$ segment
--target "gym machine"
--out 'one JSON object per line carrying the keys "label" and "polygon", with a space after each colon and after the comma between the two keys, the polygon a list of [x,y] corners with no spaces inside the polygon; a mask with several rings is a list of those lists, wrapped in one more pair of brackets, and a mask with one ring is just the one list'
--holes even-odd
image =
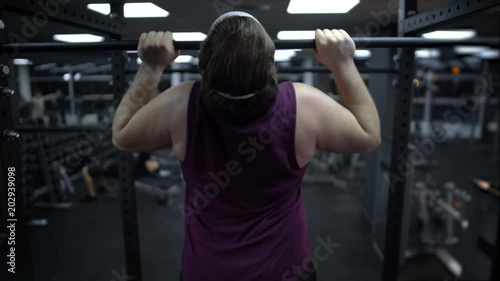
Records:
{"label": "gym machine", "polygon": [[[417,47],[441,47],[459,45],[482,45],[499,47],[500,38],[483,38],[471,40],[432,40],[405,36],[415,36],[418,30],[435,26],[440,23],[472,14],[476,14],[498,8],[499,2],[494,0],[471,1],[461,0],[446,4],[418,14],[417,1],[409,0],[400,0],[399,13],[398,38],[354,38],[357,45],[369,48],[399,48],[397,93],[394,103],[394,122],[387,166],[389,175],[398,175],[398,168],[402,163],[399,157],[405,158],[408,154],[412,82],[414,74],[414,52]],[[112,19],[83,9],[77,6],[65,5],[63,11],[52,17],[51,21],[64,23],[108,35],[115,41],[99,43],[80,43],[76,44],[54,43],[28,43],[0,44],[0,52],[50,52],[73,51],[112,51],[113,88],[116,99],[120,99],[127,86],[124,55],[119,50],[136,49],[137,41],[121,41],[123,13],[123,1],[112,1],[111,6]],[[403,215],[408,192],[407,178],[389,178],[386,206],[383,240],[391,243],[385,243],[381,249],[384,258],[382,274],[382,281],[397,281],[400,264]],[[134,276],[137,281],[142,281],[142,274],[134,181],[132,173],[132,160],[130,154],[123,153],[120,157],[121,197],[127,271],[128,276]],[[15,213],[19,224],[17,229],[19,261],[17,269],[23,276],[17,274],[16,279],[26,281],[33,280],[30,257],[28,235],[25,230],[25,216],[22,210]],[[15,138],[18,133],[14,131],[17,106],[13,101],[15,96],[6,83],[2,82],[0,96],[6,96],[6,103],[0,103],[3,117],[0,127],[5,140]],[[2,182],[7,183],[6,175],[9,167],[15,167],[19,170],[17,142],[3,140],[1,154]],[[20,6],[13,0],[0,4],[0,18],[2,10],[11,10],[21,14],[32,15],[39,9],[35,1]],[[275,42],[276,48],[281,49],[314,48],[313,40],[297,41]],[[199,42],[176,42],[175,47],[185,50],[195,50],[199,48]],[[0,251],[0,263],[6,265],[6,258],[9,253],[2,247]],[[22,185],[16,186],[16,200],[23,202]],[[11,280],[12,276],[6,275],[8,271],[2,270],[0,280]],[[9,64],[8,55],[1,55],[0,64]],[[6,211],[0,211],[0,219],[5,221],[8,217]],[[0,198],[5,203],[6,193],[1,193]],[[2,226],[0,235],[8,230]],[[5,35],[0,41],[7,42]],[[25,237],[23,241],[18,237]]]}

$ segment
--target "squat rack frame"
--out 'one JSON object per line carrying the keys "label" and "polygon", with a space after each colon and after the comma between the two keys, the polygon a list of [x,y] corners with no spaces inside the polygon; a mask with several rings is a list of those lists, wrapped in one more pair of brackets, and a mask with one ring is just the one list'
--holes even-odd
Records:
{"label": "squat rack frame", "polygon": [[[461,0],[446,4],[423,13],[417,14],[417,0],[399,0],[398,25],[398,37],[413,36],[419,31],[431,28],[443,23],[470,15],[478,15],[497,9],[500,5],[499,0]],[[402,159],[408,155],[408,145],[412,90],[412,83],[414,72],[414,48],[399,48],[399,62],[398,89],[394,105],[393,139],[392,146],[390,171],[391,175],[400,175],[399,167]],[[142,273],[134,181],[131,154],[121,153],[120,180],[121,206],[125,246],[127,275],[132,276],[139,281],[143,280]],[[9,247],[4,244],[7,230],[3,223],[7,220],[7,187],[0,191],[0,258],[0,280],[15,280],[32,281],[33,277],[29,239],[29,235],[26,231],[26,218],[22,207],[23,199],[21,180],[17,178],[15,196],[20,208],[16,209],[16,241],[17,245],[16,268],[17,274],[8,274],[6,264]],[[68,0],[57,0],[60,9],[49,16],[49,21],[75,26],[106,35],[116,40],[121,40],[124,29],[123,10],[124,0],[110,0],[112,14],[116,17],[111,18],[77,6],[68,5]],[[404,192],[406,181],[404,177],[392,178],[390,182],[389,200],[387,206],[387,219],[385,241],[391,241],[385,244],[382,281],[396,281],[398,276],[403,207],[404,203]],[[18,141],[9,141],[1,140],[0,157],[1,181],[3,186],[8,187],[8,167],[15,167],[17,171],[21,171]],[[127,88],[124,52],[115,50],[112,54],[113,72],[113,93],[118,100]],[[18,112],[16,95],[1,99],[0,108],[0,132],[13,129]],[[4,10],[30,16],[42,10],[37,1],[31,0],[20,7],[18,1],[8,0],[0,4],[0,19]],[[8,80],[0,80],[0,86],[15,86],[14,72]],[[12,64],[7,54],[0,54],[0,64],[10,65],[13,70]],[[4,30],[0,35],[0,42],[12,41]],[[16,172],[17,177],[23,176]]]}
{"label": "squat rack frame", "polygon": [[[409,134],[411,117],[412,82],[415,72],[414,48],[398,48],[399,57],[398,66],[399,71],[397,89],[395,97],[392,136],[392,142],[388,202],[387,207],[382,280],[387,281],[394,281],[398,279],[400,260],[405,194],[407,177],[401,169],[404,165],[403,161],[408,157]],[[398,37],[415,36],[417,32],[421,32],[455,20],[462,19],[466,16],[476,16],[491,12],[500,8],[500,0],[460,0],[445,4],[419,14],[417,0],[400,0],[398,14]],[[491,276],[492,280],[496,277]]]}

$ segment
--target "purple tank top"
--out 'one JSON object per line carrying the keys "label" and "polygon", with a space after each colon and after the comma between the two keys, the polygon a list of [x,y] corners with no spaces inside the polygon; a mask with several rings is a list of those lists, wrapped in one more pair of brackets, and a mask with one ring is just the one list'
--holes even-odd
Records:
{"label": "purple tank top", "polygon": [[199,82],[196,82],[191,92],[188,107],[188,133],[185,159],[181,164],[186,186],[186,193],[184,210],[185,220],[185,235],[182,266],[184,281],[261,281],[288,280],[283,276],[290,276],[293,267],[299,267],[310,258],[310,244],[307,236],[306,223],[300,188],[306,167],[300,168],[296,160],[295,149],[296,98],[292,82],[286,82],[279,85],[279,95],[268,113],[247,126],[235,126],[224,120],[213,116],[201,103]]}

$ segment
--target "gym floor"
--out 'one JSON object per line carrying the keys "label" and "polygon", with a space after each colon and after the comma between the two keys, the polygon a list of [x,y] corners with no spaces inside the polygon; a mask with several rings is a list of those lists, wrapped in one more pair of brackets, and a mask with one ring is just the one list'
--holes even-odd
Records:
{"label": "gym floor", "polygon": [[[84,194],[74,194],[75,203],[73,209],[42,212],[36,214],[49,219],[49,225],[43,228],[35,227],[31,229],[35,278],[39,281],[46,280],[95,280],[99,281],[120,280],[125,263],[119,199],[112,195],[119,195],[116,187],[111,189],[111,195],[100,195],[98,201],[91,203],[81,203],[77,200]],[[317,245],[316,239],[331,237],[331,242],[341,244],[326,261],[319,263],[317,271],[318,280],[380,280],[382,263],[373,249],[371,225],[362,213],[360,184],[355,184],[346,191],[329,184],[303,184],[303,197],[308,219],[308,229],[312,249]],[[170,205],[161,206],[157,204],[154,194],[140,188],[137,192],[138,214],[140,231],[142,266],[144,280],[150,281],[161,280],[177,280],[181,265],[181,257],[183,241],[183,219],[177,205],[182,201],[182,196]],[[446,145],[439,148],[434,156],[442,164],[432,175],[439,181],[451,180],[465,186],[471,176],[489,177],[493,180],[498,180],[497,165],[484,160],[489,154],[484,151],[470,151],[463,149],[463,145]],[[434,257],[420,257],[407,263],[401,270],[400,280],[450,280],[451,276]],[[74,187],[80,192],[84,190],[83,183]],[[117,186],[111,180],[110,186]],[[456,159],[468,159],[460,162]]]}

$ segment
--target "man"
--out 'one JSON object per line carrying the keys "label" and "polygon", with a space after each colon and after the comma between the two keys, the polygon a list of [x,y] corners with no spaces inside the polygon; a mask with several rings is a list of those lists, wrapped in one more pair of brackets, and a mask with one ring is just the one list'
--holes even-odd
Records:
{"label": "man", "polygon": [[171,32],[152,32],[141,34],[137,53],[143,62],[133,82],[117,109],[113,124],[113,141],[116,147],[125,151],[151,151],[170,146],[180,161],[186,185],[185,210],[186,221],[182,268],[184,281],[215,280],[219,281],[290,280],[315,280],[314,268],[310,270],[311,255],[300,188],[307,165],[317,149],[341,153],[360,153],[373,150],[380,145],[380,126],[376,107],[353,61],[355,44],[344,30],[316,30],[316,59],[331,70],[336,79],[343,106],[316,88],[305,84],[288,82],[277,84],[274,58],[275,46],[262,25],[251,15],[240,12],[229,12],[215,21],[200,49],[199,64],[202,82],[188,81],[167,90],[154,99],[154,94],[163,71],[180,53],[174,49]]}

